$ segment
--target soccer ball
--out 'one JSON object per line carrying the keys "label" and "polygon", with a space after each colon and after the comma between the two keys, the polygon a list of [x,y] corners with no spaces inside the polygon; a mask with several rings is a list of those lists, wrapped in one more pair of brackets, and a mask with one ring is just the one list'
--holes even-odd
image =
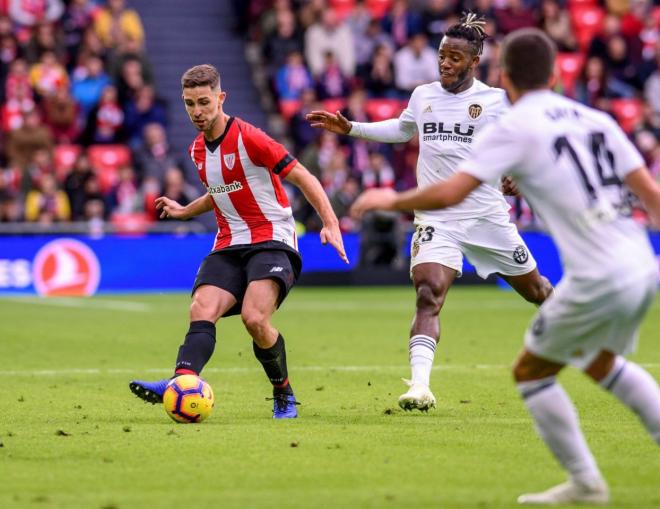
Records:
{"label": "soccer ball", "polygon": [[169,382],[163,395],[163,405],[168,415],[174,420],[181,423],[197,423],[202,421],[210,415],[214,405],[214,395],[211,386],[206,382],[197,376],[193,375],[182,375],[174,378]]}

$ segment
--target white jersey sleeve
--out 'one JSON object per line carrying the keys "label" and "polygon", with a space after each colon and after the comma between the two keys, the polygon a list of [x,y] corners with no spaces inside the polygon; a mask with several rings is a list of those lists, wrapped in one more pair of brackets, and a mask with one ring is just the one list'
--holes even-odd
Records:
{"label": "white jersey sleeve", "polygon": [[398,119],[390,119],[385,121],[365,123],[355,122],[351,122],[352,126],[351,130],[348,134],[355,137],[386,143],[403,143],[408,141],[416,135],[417,131],[417,127],[415,114],[416,96],[417,88],[412,94],[408,105]]}
{"label": "white jersey sleeve", "polygon": [[604,114],[605,122],[609,123],[609,128],[606,132],[606,136],[611,137],[610,142],[606,144],[611,148],[615,162],[614,169],[619,179],[623,181],[626,176],[633,171],[645,166],[644,159],[616,122],[608,116]]}

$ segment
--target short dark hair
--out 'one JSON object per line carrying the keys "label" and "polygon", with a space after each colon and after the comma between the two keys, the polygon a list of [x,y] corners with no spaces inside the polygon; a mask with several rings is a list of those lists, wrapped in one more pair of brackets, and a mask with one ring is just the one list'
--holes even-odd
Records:
{"label": "short dark hair", "polygon": [[553,73],[556,50],[555,44],[542,30],[535,28],[523,28],[515,31],[506,36],[503,42],[501,50],[501,62],[503,71],[507,74],[514,86],[521,91],[546,87]]}
{"label": "short dark hair", "polygon": [[220,76],[218,71],[214,66],[207,64],[201,64],[188,69],[182,76],[181,81],[182,88],[190,88],[208,86],[213,90],[214,90],[220,87]]}
{"label": "short dark hair", "polygon": [[458,23],[449,27],[445,34],[446,37],[458,38],[466,40],[472,48],[475,55],[481,55],[483,48],[483,41],[488,37],[485,31],[485,27],[486,21],[484,17],[471,12],[466,12],[462,17]]}

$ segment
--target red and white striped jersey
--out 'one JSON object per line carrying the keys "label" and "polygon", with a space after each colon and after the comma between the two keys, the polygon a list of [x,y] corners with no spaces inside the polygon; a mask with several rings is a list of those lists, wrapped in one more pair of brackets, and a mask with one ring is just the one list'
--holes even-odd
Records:
{"label": "red and white striped jersey", "polygon": [[189,151],[201,181],[213,199],[218,228],[213,251],[237,245],[246,245],[269,241],[280,241],[297,250],[297,241],[291,207],[281,181],[298,162],[284,147],[261,130],[238,118],[230,117],[224,133],[213,143],[205,143],[203,132],[199,134],[190,147]]}

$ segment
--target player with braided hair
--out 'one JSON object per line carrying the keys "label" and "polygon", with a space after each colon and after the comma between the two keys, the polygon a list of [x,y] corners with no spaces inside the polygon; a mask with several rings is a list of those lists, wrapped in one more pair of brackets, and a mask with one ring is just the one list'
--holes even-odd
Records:
{"label": "player with braided hair", "polygon": [[[439,314],[451,285],[461,274],[465,255],[484,279],[495,272],[528,301],[540,305],[552,291],[551,283],[539,274],[534,260],[516,229],[509,221],[508,205],[499,189],[484,182],[461,204],[441,210],[415,211],[416,230],[411,244],[411,276],[416,292],[416,310],[409,337],[409,357],[412,374],[408,391],[399,398],[399,405],[406,410],[416,409],[426,411],[435,405],[435,398],[429,387],[436,346],[440,335]],[[439,81],[419,86],[413,91],[408,105],[399,118],[370,123],[350,122],[338,112],[315,111],[306,116],[311,125],[338,133],[381,142],[396,143],[408,142],[417,132],[420,148],[417,170],[418,187],[423,188],[451,178],[463,161],[471,155],[475,135],[502,114],[509,107],[504,90],[490,87],[474,78],[486,36],[484,19],[473,13],[466,13],[458,24],[450,27],[441,41],[438,53]]]}

